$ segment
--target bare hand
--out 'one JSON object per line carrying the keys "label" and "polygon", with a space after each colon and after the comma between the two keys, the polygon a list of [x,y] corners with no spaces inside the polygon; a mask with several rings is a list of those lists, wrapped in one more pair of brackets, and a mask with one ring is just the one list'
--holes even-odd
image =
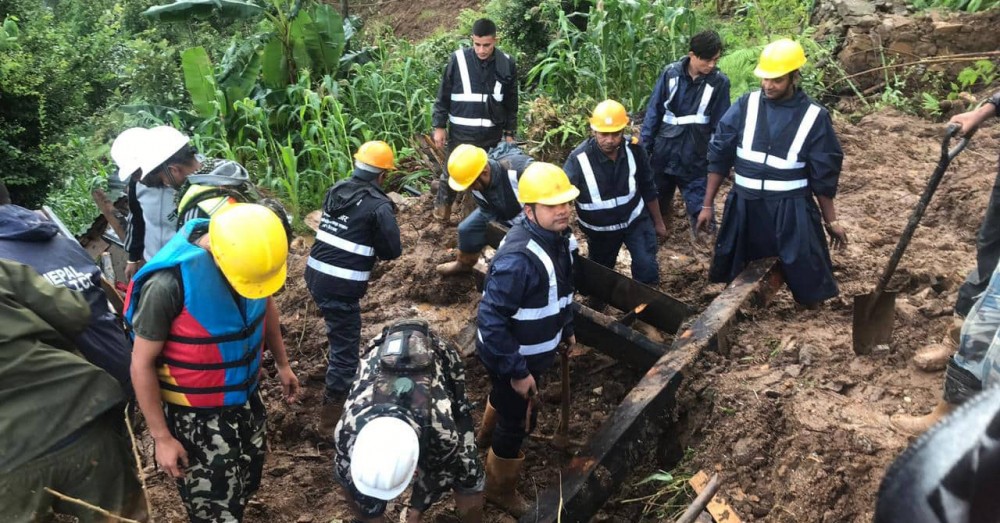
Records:
{"label": "bare hand", "polygon": [[183,477],[185,473],[185,468],[189,465],[187,453],[183,446],[178,440],[171,436],[168,436],[161,439],[154,439],[154,450],[157,463],[159,467],[165,471],[173,478],[178,479]]}
{"label": "bare hand", "polygon": [[516,379],[512,378],[510,381],[512,387],[522,398],[529,399],[537,394],[537,388],[535,380],[533,376],[531,374],[521,379]]}
{"label": "bare hand", "polygon": [[829,235],[830,233],[830,246],[836,250],[841,250],[845,248],[848,243],[848,239],[846,229],[838,223],[836,224],[829,224],[825,227]]}
{"label": "bare hand", "polygon": [[957,125],[963,138],[971,138],[981,124],[996,114],[996,108],[991,104],[984,104],[976,109],[952,116],[947,125]]}
{"label": "bare hand", "polygon": [[654,224],[656,235],[658,239],[661,243],[667,239],[668,233],[665,225],[662,220],[657,220]]}
{"label": "bare hand", "polygon": [[711,232],[710,225],[714,217],[714,212],[712,207],[708,206],[709,207],[703,207],[697,218],[695,229],[697,233],[698,231],[707,233]]}
{"label": "bare hand", "polygon": [[140,268],[144,265],[144,261],[139,261],[137,262],[128,262],[125,268],[124,273],[126,281],[132,280]]}
{"label": "bare hand", "polygon": [[511,144],[515,143],[515,138],[513,135],[509,135],[505,137],[506,142]]}
{"label": "bare hand", "polygon": [[435,128],[433,132],[433,140],[436,147],[442,151],[445,149],[446,141],[447,134],[445,128]]}
{"label": "bare hand", "polygon": [[300,385],[299,381],[293,371],[289,366],[278,366],[278,378],[282,385],[283,392],[287,403],[292,404],[297,402]]}

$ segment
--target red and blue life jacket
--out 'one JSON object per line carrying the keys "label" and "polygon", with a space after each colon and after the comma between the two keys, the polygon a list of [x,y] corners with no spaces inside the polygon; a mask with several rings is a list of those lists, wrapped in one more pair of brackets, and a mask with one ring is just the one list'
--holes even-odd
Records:
{"label": "red and blue life jacket", "polygon": [[267,299],[247,299],[234,292],[215,263],[211,253],[189,242],[193,232],[206,230],[209,222],[205,219],[197,219],[188,222],[136,275],[130,286],[125,305],[125,319],[130,325],[144,285],[155,271],[174,270],[179,276],[183,291],[183,308],[172,324],[158,361],[158,375],[163,401],[176,405],[207,408],[243,405],[257,388],[261,354],[264,337],[264,321]]}

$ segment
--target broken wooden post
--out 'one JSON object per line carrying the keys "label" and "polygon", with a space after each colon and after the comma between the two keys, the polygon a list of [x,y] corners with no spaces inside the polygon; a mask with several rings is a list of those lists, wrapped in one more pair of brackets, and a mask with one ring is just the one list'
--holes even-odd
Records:
{"label": "broken wooden post", "polygon": [[99,210],[122,242],[126,241],[126,231],[115,212],[114,206],[102,189],[94,189],[91,194]]}
{"label": "broken wooden post", "polygon": [[556,485],[541,493],[535,509],[520,519],[522,523],[563,521],[568,522],[587,522],[619,488],[635,466],[649,458],[666,423],[662,415],[673,402],[675,392],[681,381],[681,374],[717,337],[722,328],[734,321],[740,308],[754,296],[771,292],[763,287],[782,281],[771,276],[779,267],[774,258],[754,261],[692,322],[678,334],[669,351],[654,364],[585,446],[563,469],[561,485]]}

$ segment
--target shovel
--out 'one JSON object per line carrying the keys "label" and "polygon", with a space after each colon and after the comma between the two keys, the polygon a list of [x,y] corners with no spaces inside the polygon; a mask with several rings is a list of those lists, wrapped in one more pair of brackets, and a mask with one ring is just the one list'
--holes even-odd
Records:
{"label": "shovel", "polygon": [[965,148],[968,142],[968,137],[961,138],[954,148],[949,149],[951,139],[957,134],[959,127],[953,124],[948,126],[946,134],[941,145],[941,154],[936,169],[929,179],[926,187],[918,203],[912,212],[908,222],[873,292],[869,294],[855,296],[853,312],[853,350],[858,355],[870,354],[875,345],[890,343],[892,335],[896,296],[897,292],[886,289],[930,201],[951,161]]}

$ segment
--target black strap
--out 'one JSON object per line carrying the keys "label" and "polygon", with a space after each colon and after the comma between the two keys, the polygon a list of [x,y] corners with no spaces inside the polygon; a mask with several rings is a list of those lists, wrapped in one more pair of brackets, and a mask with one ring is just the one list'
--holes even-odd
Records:
{"label": "black strap", "polygon": [[191,370],[221,370],[240,367],[250,364],[256,357],[260,347],[250,347],[243,357],[238,360],[229,362],[209,363],[197,363],[181,361],[161,356],[158,360],[158,363],[165,364],[175,367]]}
{"label": "black strap", "polygon": [[209,394],[244,391],[249,391],[252,385],[256,383],[256,373],[248,373],[247,379],[240,383],[231,385],[215,387],[184,387],[162,381],[160,381],[159,385],[161,389],[179,393],[190,394]]}
{"label": "black strap", "polygon": [[179,343],[195,345],[207,345],[248,339],[264,319],[265,314],[262,314],[256,318],[247,326],[237,332],[217,336],[207,337],[195,337],[179,336],[171,334],[167,336],[167,340]]}

